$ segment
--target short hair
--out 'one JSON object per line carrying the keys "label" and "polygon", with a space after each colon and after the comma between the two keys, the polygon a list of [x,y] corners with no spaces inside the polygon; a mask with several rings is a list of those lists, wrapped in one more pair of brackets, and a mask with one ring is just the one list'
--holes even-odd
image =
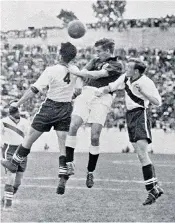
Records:
{"label": "short hair", "polygon": [[77,53],[77,50],[75,46],[69,42],[65,42],[67,43],[61,43],[61,45],[60,54],[64,62],[68,63],[73,59],[74,59]]}
{"label": "short hair", "polygon": [[136,58],[130,58],[128,62],[134,62],[135,64],[134,65],[134,69],[140,70],[139,71],[139,73],[142,74],[144,73],[146,69],[146,65],[144,64],[145,63],[140,60]]}
{"label": "short hair", "polygon": [[17,102],[17,100],[13,100],[9,102],[9,115],[13,115],[12,116],[18,112],[19,112],[19,111],[18,107],[12,107],[11,104],[15,102]]}
{"label": "short hair", "polygon": [[102,39],[101,39],[95,42],[95,47],[102,46],[103,49],[105,50],[109,49],[111,54],[112,53],[114,52],[115,43],[113,39],[104,38]]}

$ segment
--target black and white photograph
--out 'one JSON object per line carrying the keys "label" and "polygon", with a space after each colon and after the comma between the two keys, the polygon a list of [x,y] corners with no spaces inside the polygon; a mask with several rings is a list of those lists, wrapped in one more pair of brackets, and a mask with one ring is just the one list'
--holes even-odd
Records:
{"label": "black and white photograph", "polygon": [[1,93],[0,104],[1,188],[1,222],[117,222],[175,222],[175,0],[169,0],[31,0],[0,0],[0,56],[1,68],[0,81]]}

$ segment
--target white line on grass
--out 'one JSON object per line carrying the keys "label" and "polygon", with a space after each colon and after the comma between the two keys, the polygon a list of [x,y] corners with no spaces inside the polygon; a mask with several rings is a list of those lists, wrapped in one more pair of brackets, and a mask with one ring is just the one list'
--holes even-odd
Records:
{"label": "white line on grass", "polygon": [[[144,184],[144,182],[143,181],[135,180],[125,180],[109,179],[95,179],[96,182],[106,182],[121,183],[131,183]],[[53,178],[55,177],[24,177],[24,180],[58,180],[58,178],[57,177]],[[70,181],[86,181],[86,178],[77,178],[74,177],[70,178]],[[175,184],[175,182],[171,181],[169,182],[163,181],[163,184]],[[0,179],[6,179],[6,177],[1,177]]]}
{"label": "white line on grass", "polygon": [[[116,191],[124,191],[131,192],[144,191],[142,190],[134,189],[130,189],[114,188],[108,188],[94,187],[90,189],[86,187],[72,186],[67,186],[66,189],[84,190],[101,190],[114,191],[118,192]],[[29,185],[23,185],[25,184],[21,185],[21,187],[30,188],[42,188],[55,189],[56,187],[52,185],[31,185],[33,184]],[[1,188],[2,187],[5,185],[1,184]]]}
{"label": "white line on grass", "polygon": [[[129,165],[139,166],[140,164],[140,163],[133,160],[126,160],[124,161],[120,160],[122,161],[117,160],[112,162],[114,164]],[[175,164],[166,164],[162,162],[158,163],[156,162],[155,166],[166,167],[175,167]]]}

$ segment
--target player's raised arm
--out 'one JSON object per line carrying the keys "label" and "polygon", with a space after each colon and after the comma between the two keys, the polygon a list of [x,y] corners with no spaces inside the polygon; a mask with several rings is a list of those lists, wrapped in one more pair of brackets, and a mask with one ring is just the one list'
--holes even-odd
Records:
{"label": "player's raised arm", "polygon": [[116,81],[109,83],[108,87],[110,92],[116,91],[116,90],[124,84],[124,79],[125,81],[126,74],[122,74]]}
{"label": "player's raised arm", "polygon": [[124,74],[120,76],[116,81],[109,83],[109,85],[104,87],[102,87],[96,90],[95,94],[99,97],[105,94],[108,94],[109,92],[113,92],[117,90],[119,88],[123,87],[126,74]]}
{"label": "player's raised arm", "polygon": [[101,70],[95,71],[91,71],[84,69],[80,71],[76,71],[72,69],[72,70],[70,69],[69,71],[73,74],[79,77],[83,78],[87,78],[96,79],[101,77],[105,77],[109,75],[108,74],[107,69],[106,71],[103,67]]}
{"label": "player's raised arm", "polygon": [[74,70],[70,71],[70,72],[79,77],[86,78],[96,79],[109,76],[118,75],[118,76],[121,75],[122,71],[122,66],[120,62],[115,61],[112,63],[111,64],[111,60],[110,63],[108,63],[104,64],[104,65],[101,70],[91,70],[93,71],[85,69],[84,69],[80,71],[77,71],[77,72]]}
{"label": "player's raised arm", "polygon": [[83,81],[82,78],[78,77],[76,81],[76,85],[75,86],[73,95],[72,99],[74,99],[79,95],[81,94],[83,85]]}
{"label": "player's raised arm", "polygon": [[42,91],[48,84],[48,68],[46,68],[46,69],[41,75],[36,82],[32,85],[30,87],[18,101],[11,104],[12,107],[18,107],[29,99],[33,97],[35,97],[33,96],[39,92],[39,91],[42,92]]}

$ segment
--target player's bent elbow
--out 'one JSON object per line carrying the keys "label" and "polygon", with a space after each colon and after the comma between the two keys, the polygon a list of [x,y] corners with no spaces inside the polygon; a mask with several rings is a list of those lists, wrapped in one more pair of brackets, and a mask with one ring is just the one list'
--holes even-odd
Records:
{"label": "player's bent elbow", "polygon": [[161,100],[155,99],[152,103],[156,106],[158,107],[162,105],[162,104]]}
{"label": "player's bent elbow", "polygon": [[89,75],[88,73],[87,78],[94,79],[98,79],[100,77],[98,76],[94,76],[90,74]]}

